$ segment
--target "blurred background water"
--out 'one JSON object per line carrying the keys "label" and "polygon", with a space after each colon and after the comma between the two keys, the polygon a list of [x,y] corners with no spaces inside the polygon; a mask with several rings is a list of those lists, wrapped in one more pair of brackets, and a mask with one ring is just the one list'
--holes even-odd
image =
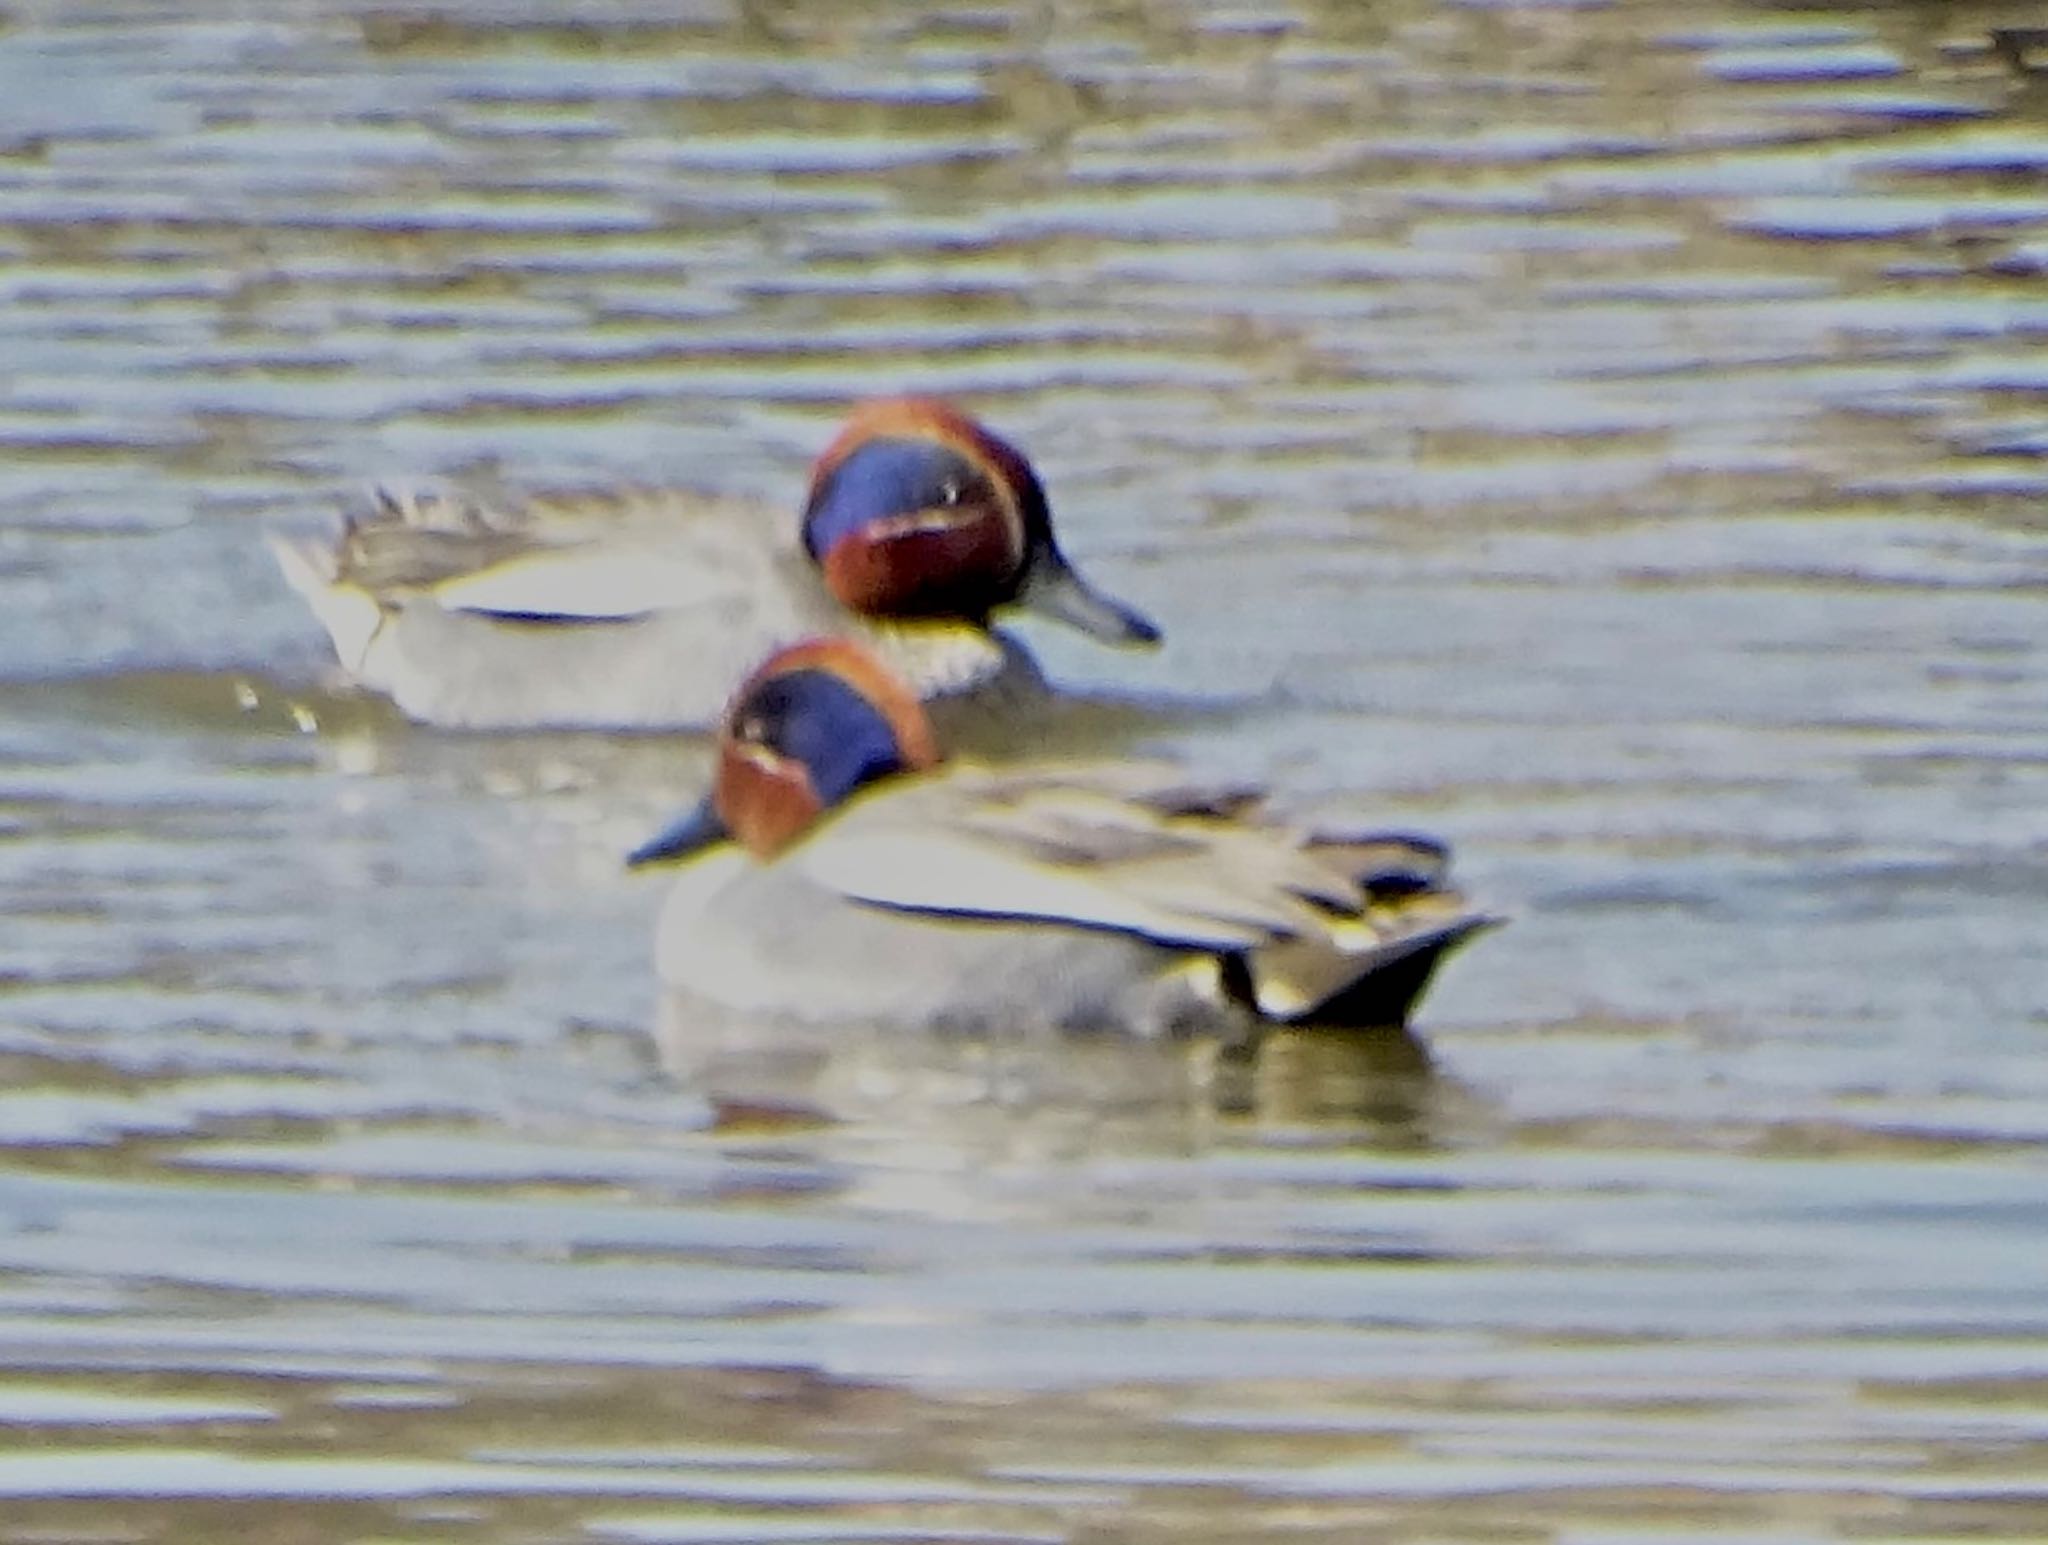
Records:
{"label": "blurred background water", "polygon": [[[9,1],[0,37],[0,1541],[531,1541],[2031,1541],[2048,1534],[2047,667],[2040,631],[2048,407],[2048,38],[2038,4],[1201,0],[799,4],[799,0]],[[851,397],[906,387],[956,393],[1035,454],[1076,557],[1167,627],[1168,648],[1142,660],[1031,632],[1095,738],[1370,806],[1453,838],[1471,887],[1518,919],[1446,970],[1413,1042],[1280,1038],[1249,1068],[1147,1046],[979,1047],[862,1035],[758,1098],[721,1098],[650,1068],[648,933],[660,889],[616,860],[702,773],[691,743],[434,736],[330,688],[323,640],[260,550],[264,528],[316,526],[383,474],[680,481],[787,503]]]}

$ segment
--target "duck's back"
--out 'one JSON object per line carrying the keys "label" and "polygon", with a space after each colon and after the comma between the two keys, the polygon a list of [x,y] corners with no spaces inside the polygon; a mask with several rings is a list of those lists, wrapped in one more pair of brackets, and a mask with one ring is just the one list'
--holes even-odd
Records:
{"label": "duck's back", "polygon": [[758,505],[669,490],[540,498],[502,510],[447,495],[387,496],[331,545],[283,539],[273,543],[286,576],[319,615],[348,674],[420,722],[462,729],[598,728],[695,729],[713,721],[736,682],[769,648],[816,633],[854,633],[888,656],[927,694],[967,689],[1000,676],[1012,661],[1003,644],[976,627],[872,621],[846,612],[828,595],[781,518]]}

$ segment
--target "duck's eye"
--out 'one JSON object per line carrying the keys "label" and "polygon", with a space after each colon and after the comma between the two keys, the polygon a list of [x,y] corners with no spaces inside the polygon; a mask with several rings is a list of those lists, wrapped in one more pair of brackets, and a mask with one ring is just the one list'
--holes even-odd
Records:
{"label": "duck's eye", "polygon": [[748,744],[765,744],[769,734],[768,721],[759,713],[748,713],[736,720],[731,729],[731,735],[737,741]]}
{"label": "duck's eye", "polygon": [[957,478],[948,478],[941,482],[937,490],[937,504],[942,507],[958,506],[964,499],[966,490],[961,480]]}

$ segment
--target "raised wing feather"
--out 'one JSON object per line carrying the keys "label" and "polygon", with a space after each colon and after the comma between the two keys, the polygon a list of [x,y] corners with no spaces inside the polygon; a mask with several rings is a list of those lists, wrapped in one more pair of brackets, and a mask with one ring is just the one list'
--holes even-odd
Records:
{"label": "raised wing feather", "polygon": [[528,618],[599,621],[639,617],[660,609],[699,606],[744,595],[761,583],[777,546],[776,516],[755,506],[666,490],[622,494],[553,496],[499,509],[456,494],[380,492],[373,512],[352,522],[336,554],[336,581],[388,603],[408,597],[429,599],[446,610]]}

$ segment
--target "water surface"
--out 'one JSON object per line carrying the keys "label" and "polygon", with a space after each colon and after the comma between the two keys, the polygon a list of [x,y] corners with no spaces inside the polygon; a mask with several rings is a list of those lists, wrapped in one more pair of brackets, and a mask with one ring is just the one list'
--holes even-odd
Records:
{"label": "water surface", "polygon": [[[2022,1541],[2048,1534],[2048,956],[2048,663],[2039,644],[2048,380],[2048,84],[2031,4],[1466,3],[672,4],[27,4],[0,23],[0,1540],[1181,1541]],[[332,689],[318,632],[271,570],[261,531],[318,524],[375,476],[675,480],[787,502],[850,397],[903,387],[958,393],[1037,457],[1074,555],[1168,630],[1154,659],[1029,634],[1086,705],[1071,734],[1367,806],[1454,839],[1471,887],[1517,918],[1445,971],[1413,1041],[1283,1036],[1247,1067],[1154,1047],[969,1046],[880,1033],[707,1090],[652,1066],[647,935],[660,889],[616,858],[702,777],[702,747],[637,739],[434,736]]]}

